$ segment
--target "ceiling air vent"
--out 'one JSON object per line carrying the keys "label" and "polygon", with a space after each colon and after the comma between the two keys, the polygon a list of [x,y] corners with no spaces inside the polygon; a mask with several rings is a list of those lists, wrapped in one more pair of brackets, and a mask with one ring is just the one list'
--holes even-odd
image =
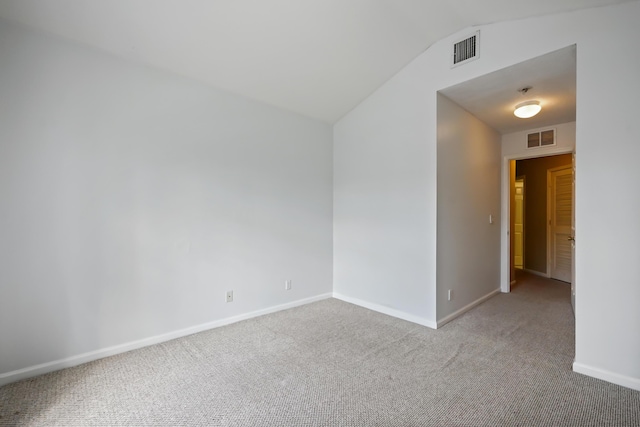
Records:
{"label": "ceiling air vent", "polygon": [[535,148],[547,146],[551,146],[556,145],[555,133],[555,129],[551,129],[527,134],[527,148]]}
{"label": "ceiling air vent", "polygon": [[452,50],[452,59],[451,68],[476,59],[479,57],[479,30],[471,36],[459,41],[453,43]]}

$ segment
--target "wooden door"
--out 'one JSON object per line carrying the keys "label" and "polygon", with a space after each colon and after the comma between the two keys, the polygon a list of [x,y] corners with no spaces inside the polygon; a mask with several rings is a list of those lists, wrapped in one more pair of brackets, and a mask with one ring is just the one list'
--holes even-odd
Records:
{"label": "wooden door", "polygon": [[571,282],[573,260],[572,259],[572,241],[573,235],[572,230],[573,206],[573,177],[572,166],[558,170],[551,170],[549,173],[549,196],[550,202],[549,235],[550,239],[549,243],[550,253],[550,274],[551,278],[561,280],[567,282]]}

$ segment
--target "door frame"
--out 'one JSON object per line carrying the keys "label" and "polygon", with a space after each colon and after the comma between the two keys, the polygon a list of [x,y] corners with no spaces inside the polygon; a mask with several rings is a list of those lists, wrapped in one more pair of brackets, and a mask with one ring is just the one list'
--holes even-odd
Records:
{"label": "door frame", "polygon": [[500,290],[504,293],[509,293],[511,289],[510,274],[511,276],[511,262],[510,251],[511,247],[510,240],[510,214],[511,210],[510,195],[510,161],[515,160],[522,160],[564,154],[575,153],[575,147],[564,147],[538,152],[507,155],[503,156],[502,165],[501,188],[501,213],[500,274]]}

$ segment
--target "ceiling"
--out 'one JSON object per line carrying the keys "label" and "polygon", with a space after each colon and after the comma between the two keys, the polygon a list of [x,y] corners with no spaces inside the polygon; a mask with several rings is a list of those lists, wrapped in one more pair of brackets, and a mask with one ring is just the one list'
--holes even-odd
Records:
{"label": "ceiling", "polygon": [[106,51],[127,59],[168,70],[218,88],[329,123],[334,123],[437,40],[469,26],[625,2],[630,0],[312,0],[120,0],[98,1],[76,0],[0,0],[0,17]]}
{"label": "ceiling", "polygon": [[[489,126],[503,134],[529,129],[533,129],[576,120],[576,49],[574,45],[468,81],[439,92],[458,104]],[[516,104],[530,100],[539,100],[542,108],[540,114],[528,119],[520,119],[513,114]],[[532,87],[525,95],[518,91],[525,87]]]}

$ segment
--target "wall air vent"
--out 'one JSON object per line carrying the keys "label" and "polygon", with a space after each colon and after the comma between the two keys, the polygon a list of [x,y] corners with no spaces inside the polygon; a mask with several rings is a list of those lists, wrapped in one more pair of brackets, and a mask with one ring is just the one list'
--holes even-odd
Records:
{"label": "wall air vent", "polygon": [[452,55],[451,68],[476,59],[479,57],[479,39],[480,31],[477,31],[471,36],[453,43],[452,50]]}
{"label": "wall air vent", "polygon": [[550,129],[527,134],[527,148],[537,148],[547,146],[551,146],[556,145],[555,133],[555,129]]}

